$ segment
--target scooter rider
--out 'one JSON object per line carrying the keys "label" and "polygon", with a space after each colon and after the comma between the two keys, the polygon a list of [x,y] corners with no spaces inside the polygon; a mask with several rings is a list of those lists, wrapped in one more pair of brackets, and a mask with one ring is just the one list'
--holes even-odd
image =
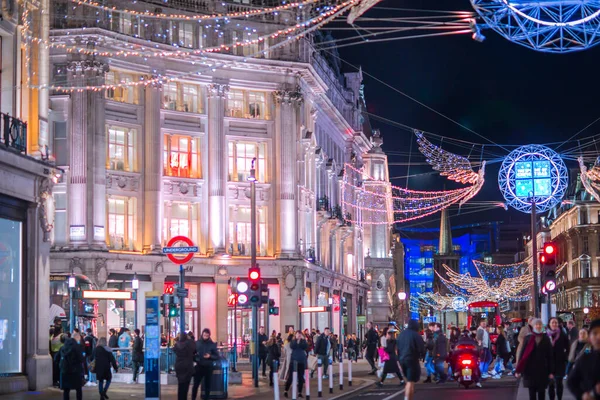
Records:
{"label": "scooter rider", "polygon": [[463,366],[457,365],[457,361],[463,354],[471,354],[474,361],[475,361],[471,367],[472,369],[472,378],[477,387],[482,387],[481,382],[481,372],[479,368],[479,358],[478,345],[475,339],[472,338],[468,330],[464,330],[457,343],[456,342],[455,350],[452,354],[451,364],[454,373],[460,375]]}

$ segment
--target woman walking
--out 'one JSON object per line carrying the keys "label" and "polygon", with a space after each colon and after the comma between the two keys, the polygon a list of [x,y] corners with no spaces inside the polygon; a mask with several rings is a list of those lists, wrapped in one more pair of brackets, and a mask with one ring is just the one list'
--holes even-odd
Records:
{"label": "woman walking", "polygon": [[101,400],[108,399],[107,392],[112,380],[111,366],[117,373],[118,367],[113,353],[112,348],[108,347],[106,338],[103,337],[98,340],[98,345],[94,350],[92,356],[92,361],[95,365],[95,371],[98,384],[98,389]]}
{"label": "woman walking", "polygon": [[548,389],[549,399],[553,400],[557,399],[562,400],[563,394],[563,380],[566,373],[566,369],[569,351],[569,338],[561,327],[557,318],[554,317],[550,319],[547,330],[547,333],[551,341],[553,353],[554,365],[553,373],[554,377],[551,381]]}
{"label": "woman walking", "polygon": [[534,318],[531,323],[532,328],[532,332],[523,339],[523,344],[520,352],[518,356],[519,361],[516,370],[515,376],[518,378],[522,373],[524,387],[529,388],[529,400],[544,400],[546,389],[550,380],[554,378],[553,374],[554,368],[554,360],[552,348],[552,344],[548,335],[543,332],[543,324],[540,318]]}
{"label": "woman walking", "polygon": [[288,374],[290,373],[290,368],[292,351],[290,347],[291,343],[295,335],[289,334],[285,342],[284,341],[282,356],[283,361],[281,369],[280,379],[287,381]]}
{"label": "woman walking", "polygon": [[275,334],[274,333],[266,344],[268,354],[267,355],[267,363],[270,367],[269,376],[270,386],[274,385],[273,377],[274,369],[274,362],[279,363],[281,355],[281,348],[279,343]]}
{"label": "woman walking", "polygon": [[398,359],[396,341],[393,337],[393,333],[388,331],[386,334],[386,346],[384,349],[385,354],[387,354],[387,360],[383,361],[383,369],[380,382],[379,381],[378,386],[383,386],[383,382],[385,381],[387,374],[396,374],[402,384],[403,380]]}
{"label": "woman walking", "polygon": [[75,339],[67,338],[64,344],[57,355],[59,364],[60,378],[60,387],[63,391],[63,400],[69,400],[71,390],[76,390],[76,400],[82,400],[82,392],[83,356],[81,348]]}
{"label": "woman walking", "polygon": [[571,346],[568,359],[569,363],[573,365],[580,356],[582,354],[591,350],[591,346],[589,342],[588,333],[587,329],[581,329],[579,332],[578,340],[575,341]]}
{"label": "woman walking", "polygon": [[178,383],[178,387],[177,396],[178,400],[187,400],[190,384],[195,372],[194,365],[194,356],[196,349],[195,341],[184,333],[180,333],[179,339],[174,346],[174,352],[176,356],[176,359],[174,367]]}
{"label": "woman walking", "polygon": [[291,354],[291,364],[289,369],[288,376],[285,386],[284,397],[288,398],[288,393],[293,381],[294,362],[296,364],[297,378],[298,397],[302,397],[302,389],[304,385],[304,378],[307,361],[307,351],[308,345],[306,340],[301,331],[297,331],[294,340],[292,340],[290,344]]}
{"label": "woman walking", "polygon": [[[499,372],[508,368],[508,363],[510,359],[511,355],[511,350],[509,342],[506,336],[506,333],[503,326],[499,325],[497,328],[498,337],[496,343],[496,352],[499,359],[498,361],[502,363],[502,368],[498,368]],[[497,375],[501,375],[501,373]]]}

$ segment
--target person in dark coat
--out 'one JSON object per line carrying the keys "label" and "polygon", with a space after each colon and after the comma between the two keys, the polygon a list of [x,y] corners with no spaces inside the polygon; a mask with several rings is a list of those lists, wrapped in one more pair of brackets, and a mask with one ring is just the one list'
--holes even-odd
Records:
{"label": "person in dark coat", "polygon": [[273,379],[274,367],[274,362],[279,363],[281,355],[281,347],[279,343],[274,333],[266,344],[268,354],[266,360],[270,367],[269,377],[270,387],[274,385]]}
{"label": "person in dark coat", "polygon": [[203,397],[204,400],[208,400],[210,395],[211,384],[213,369],[213,362],[219,359],[216,343],[211,340],[211,331],[206,327],[202,332],[200,339],[196,343],[196,354],[195,359],[196,363],[193,388],[192,389],[192,400],[195,400],[202,380],[204,380],[205,395]]}
{"label": "person in dark coat", "polygon": [[142,367],[144,362],[143,343],[140,336],[140,332],[139,328],[134,330],[134,335],[132,351],[133,373],[132,379],[132,383],[137,383],[139,372]]}
{"label": "person in dark coat", "polygon": [[297,380],[298,396],[300,398],[304,384],[305,369],[307,364],[307,352],[308,344],[302,332],[301,331],[297,331],[294,338],[290,343],[290,349],[292,350],[290,371],[285,386],[284,397],[288,398],[288,392],[292,384],[293,378],[293,366],[295,362],[297,366]]}
{"label": "person in dark coat", "polygon": [[396,341],[393,337],[393,333],[388,331],[386,335],[386,346],[383,350],[389,355],[389,359],[384,362],[382,374],[380,382],[378,382],[378,386],[383,386],[383,382],[384,382],[388,373],[396,374],[401,382],[402,384],[403,380],[397,354],[397,350]]}
{"label": "person in dark coat", "polygon": [[190,383],[194,374],[194,355],[196,351],[195,341],[185,334],[180,334],[179,339],[174,346],[174,351],[176,358],[174,367],[176,376],[178,381],[178,388],[177,395],[178,400],[187,400]]}
{"label": "person in dark coat", "polygon": [[265,332],[265,328],[261,326],[259,329],[258,341],[259,343],[259,354],[258,352],[259,360],[259,369],[262,363],[262,376],[266,378],[266,368],[267,364],[266,361],[268,353],[266,343],[269,339]]}
{"label": "person in dark coat", "polygon": [[119,347],[118,342],[118,336],[116,330],[111,328],[109,331],[110,335],[109,339],[108,344],[109,347],[114,349]]}
{"label": "person in dark coat", "polygon": [[551,341],[553,350],[554,366],[554,370],[552,371],[554,378],[550,383],[548,390],[549,399],[554,400],[558,397],[558,400],[562,400],[563,394],[563,381],[566,374],[566,370],[570,348],[568,336],[566,334],[560,326],[558,319],[554,317],[550,319],[547,330],[547,333]]}
{"label": "person in dark coat", "polygon": [[60,387],[63,391],[63,399],[68,400],[70,395],[70,390],[76,390],[76,400],[82,400],[82,385],[83,363],[83,354],[80,346],[74,338],[67,338],[64,344],[56,356],[58,359],[60,375]]}
{"label": "person in dark coat", "polygon": [[92,356],[92,361],[95,362],[95,372],[98,383],[98,388],[101,400],[108,399],[107,392],[112,380],[111,366],[117,373],[118,367],[111,347],[107,346],[107,341],[105,337],[103,337],[98,340],[98,344],[94,350]]}
{"label": "person in dark coat", "polygon": [[497,329],[498,336],[496,342],[496,351],[497,355],[502,362],[502,364],[506,369],[511,356],[511,351],[509,343],[505,333],[504,327],[501,324]]}
{"label": "person in dark coat", "polygon": [[550,380],[554,379],[553,373],[554,369],[554,360],[551,340],[548,335],[544,333],[542,319],[534,318],[531,323],[532,328],[532,332],[523,339],[523,344],[518,357],[519,361],[516,370],[515,376],[518,378],[522,373],[524,387],[528,388],[530,400],[545,400],[545,392]]}
{"label": "person in dark coat", "polygon": [[434,330],[434,340],[435,344],[434,353],[434,365],[436,373],[439,375],[439,381],[436,383],[445,383],[449,377],[445,372],[445,368],[444,363],[448,357],[448,341],[442,329],[442,325],[436,322]]}
{"label": "person in dark coat", "polygon": [[596,319],[590,324],[589,333],[589,341],[592,349],[583,352],[576,360],[568,376],[567,383],[569,389],[577,400],[594,400],[600,398],[600,319]]}
{"label": "person in dark coat", "polygon": [[406,378],[406,390],[405,395],[407,400],[413,400],[415,385],[420,379],[421,369],[419,360],[424,357],[425,351],[424,340],[419,334],[419,323],[415,320],[410,320],[406,329],[400,334],[397,342],[399,362]]}
{"label": "person in dark coat", "polygon": [[367,322],[367,328],[368,330],[365,339],[365,344],[366,350],[365,357],[371,368],[369,375],[375,375],[377,371],[375,364],[375,359],[376,353],[379,343],[379,339],[377,331],[373,327],[372,322]]}

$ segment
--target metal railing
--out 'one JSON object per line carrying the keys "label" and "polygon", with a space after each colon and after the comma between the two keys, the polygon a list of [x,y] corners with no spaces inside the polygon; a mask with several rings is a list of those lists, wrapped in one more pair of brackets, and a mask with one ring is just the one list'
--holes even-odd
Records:
{"label": "metal railing", "polygon": [[20,120],[5,113],[0,113],[0,127],[1,131],[0,136],[0,143],[4,144],[5,147],[12,148],[22,153],[25,153],[27,148],[27,123]]}

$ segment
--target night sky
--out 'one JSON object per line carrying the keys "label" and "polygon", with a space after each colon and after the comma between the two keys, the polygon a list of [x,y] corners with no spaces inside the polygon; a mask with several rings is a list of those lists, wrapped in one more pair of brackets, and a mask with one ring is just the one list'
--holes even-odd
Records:
{"label": "night sky", "polygon": [[[510,145],[539,144],[564,141],[600,116],[600,73],[600,46],[586,51],[567,54],[544,54],[510,42],[491,30],[484,30],[486,40],[482,43],[472,40],[470,34],[366,44],[338,49],[342,58],[352,64],[362,66],[363,70],[497,143]],[[369,113],[440,135],[472,142],[488,144],[489,142],[439,116],[368,77],[364,77],[365,93]],[[385,151],[390,153],[389,162],[408,162],[407,156],[393,152],[408,152],[412,142],[414,154],[418,154],[413,135],[407,131],[371,118],[371,124],[382,131]],[[385,0],[377,6],[464,11],[473,11],[468,0]],[[500,163],[496,162],[487,168],[485,189],[473,200],[504,200],[497,187],[497,173]],[[442,190],[446,181],[432,174],[409,179],[409,189]],[[471,214],[467,219],[486,222],[492,218],[508,221],[514,218],[527,219],[523,213],[500,211],[492,213]],[[367,13],[366,17],[405,16],[410,14],[374,9]],[[600,121],[577,136],[581,138],[600,133]],[[392,166],[390,172],[391,177],[405,176],[407,171],[405,166]],[[411,166],[410,174],[425,173],[432,170],[427,166]],[[484,148],[501,156],[506,155],[508,151],[495,147]],[[471,160],[479,161],[480,146],[472,149]],[[442,146],[467,156],[471,150]],[[394,185],[406,186],[406,178],[393,180]],[[575,146],[574,142],[563,145],[561,152]],[[347,65],[343,65],[343,72],[354,71]],[[333,35],[338,38],[344,35],[336,30]],[[577,163],[569,161],[567,167],[575,167]],[[413,156],[413,161],[424,161],[417,156]]]}

